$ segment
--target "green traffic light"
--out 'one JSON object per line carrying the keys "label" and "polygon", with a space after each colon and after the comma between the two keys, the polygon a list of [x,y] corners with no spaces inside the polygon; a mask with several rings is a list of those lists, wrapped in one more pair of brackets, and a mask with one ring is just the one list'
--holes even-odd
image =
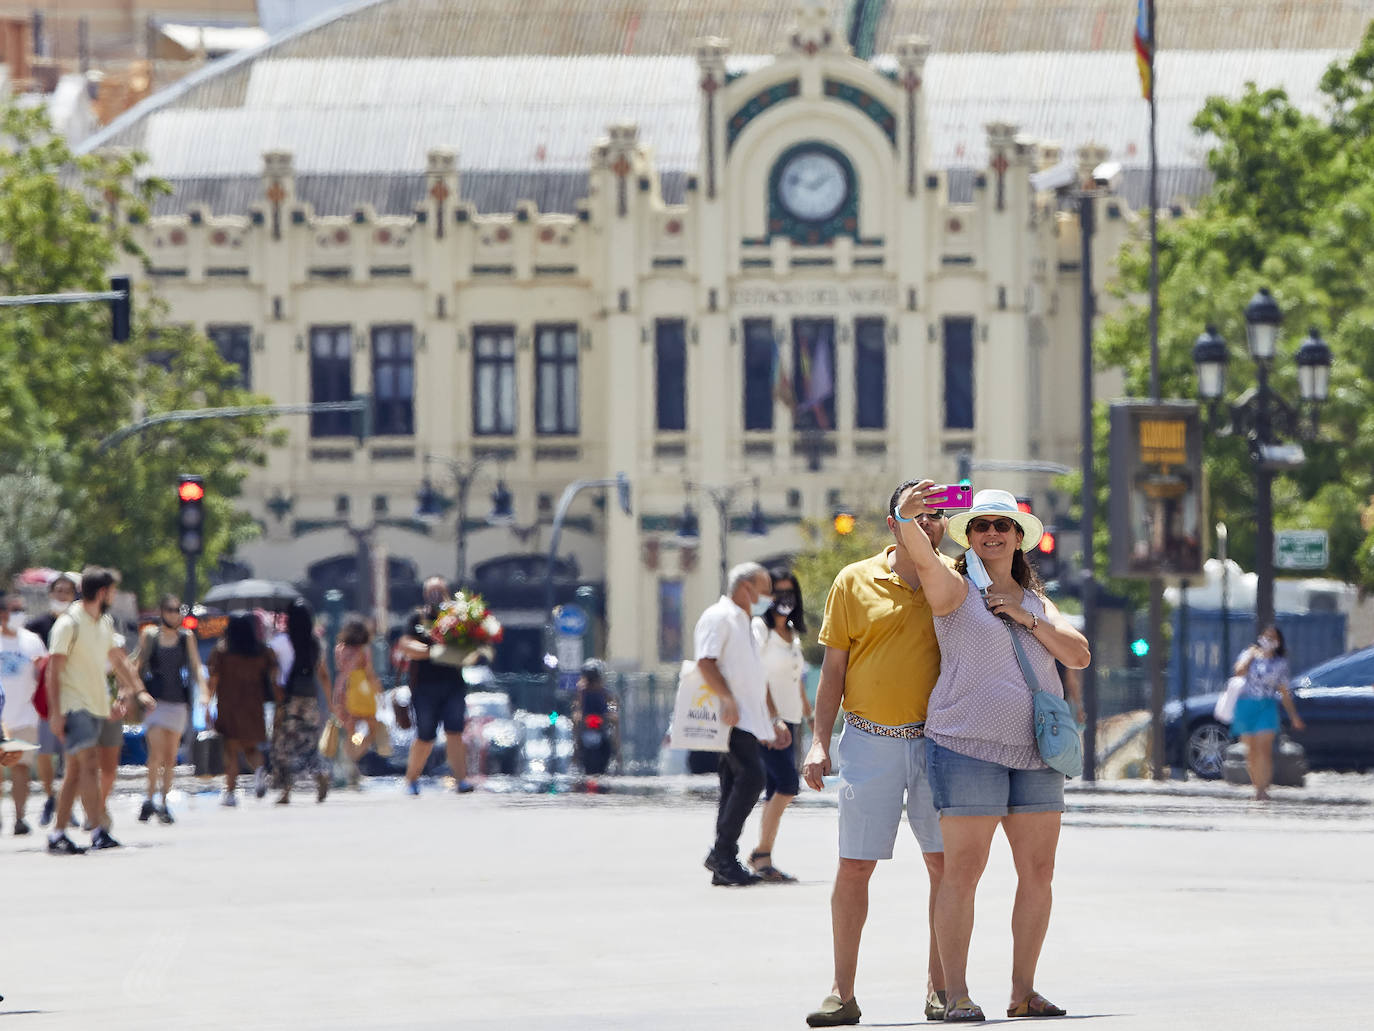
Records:
{"label": "green traffic light", "polygon": [[551,726],[556,725],[559,717],[559,715],[556,711],[549,714],[549,722]]}
{"label": "green traffic light", "polygon": [[1145,657],[1150,652],[1150,643],[1144,638],[1139,638],[1131,643],[1131,651],[1137,657]]}
{"label": "green traffic light", "polygon": [[972,486],[971,478],[966,476],[961,478],[959,482],[959,486],[962,487],[967,488]]}

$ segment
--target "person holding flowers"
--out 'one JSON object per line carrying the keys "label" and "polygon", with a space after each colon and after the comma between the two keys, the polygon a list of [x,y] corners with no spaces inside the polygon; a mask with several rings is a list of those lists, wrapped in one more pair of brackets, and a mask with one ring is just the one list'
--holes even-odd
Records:
{"label": "person holding flowers", "polygon": [[480,597],[462,592],[450,597],[446,583],[440,576],[426,579],[423,588],[424,605],[413,612],[397,647],[409,662],[411,692],[416,724],[416,739],[409,751],[405,781],[408,794],[419,795],[419,779],[432,752],[440,721],[445,729],[447,759],[461,794],[474,790],[467,778],[467,757],[462,735],[466,716],[462,665],[501,640],[502,627],[487,610]]}

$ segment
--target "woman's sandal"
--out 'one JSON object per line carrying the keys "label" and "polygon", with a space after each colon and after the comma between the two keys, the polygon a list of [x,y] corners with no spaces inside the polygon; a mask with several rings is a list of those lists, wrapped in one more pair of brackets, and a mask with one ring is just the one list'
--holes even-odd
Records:
{"label": "woman's sandal", "polygon": [[924,1009],[924,1014],[927,1021],[944,1021],[947,1008],[947,1001],[942,997],[944,993],[936,990],[930,990],[927,996]]}
{"label": "woman's sandal", "polygon": [[1033,991],[1020,1003],[1009,1007],[1007,1011],[1007,1017],[1056,1017],[1066,1015],[1067,1011],[1050,1002],[1037,992]]}
{"label": "woman's sandal", "polygon": [[759,859],[771,860],[771,852],[755,851],[750,854],[749,863],[755,873],[765,882],[780,883],[791,883],[797,881],[795,877],[786,874],[774,867],[770,861],[761,866],[757,864]]}
{"label": "woman's sandal", "polygon": [[943,1022],[981,1022],[986,1020],[983,1010],[967,995],[947,1004]]}

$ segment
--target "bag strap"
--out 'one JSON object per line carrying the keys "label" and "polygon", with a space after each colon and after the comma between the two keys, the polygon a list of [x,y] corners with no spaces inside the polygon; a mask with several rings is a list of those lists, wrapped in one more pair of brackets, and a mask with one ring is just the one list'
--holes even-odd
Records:
{"label": "bag strap", "polygon": [[1021,671],[1026,682],[1032,693],[1043,690],[1025,652],[1024,648],[1010,621],[1008,621],[1007,626]]}

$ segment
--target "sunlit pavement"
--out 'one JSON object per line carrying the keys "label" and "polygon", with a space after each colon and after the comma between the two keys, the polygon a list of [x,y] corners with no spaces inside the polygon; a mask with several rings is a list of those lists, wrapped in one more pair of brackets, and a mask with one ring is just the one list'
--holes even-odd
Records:
{"label": "sunlit pavement", "polygon": [[[136,823],[137,797],[118,795],[114,830],[124,849],[68,858],[46,856],[41,836],[13,839],[8,798],[4,804],[0,1031],[25,1028],[798,1028],[829,988],[829,894],[836,832],[833,800],[811,794],[784,818],[775,862],[802,879],[798,885],[713,889],[701,864],[713,826],[709,778],[672,778],[647,795],[612,777],[589,794],[577,783],[493,781],[460,797],[435,780],[412,799],[393,781],[373,781],[317,805],[303,784],[287,808],[247,797],[226,810],[212,792],[174,796],[175,826]],[[1373,1009],[1374,795],[1368,778],[1324,776],[1261,807],[1239,790],[1204,784],[1187,794],[1137,785],[1071,793],[1056,876],[1056,906],[1037,985],[1077,1020],[1111,1029],[1368,1027]],[[875,877],[857,990],[866,1025],[926,1027],[921,1014],[925,879],[914,845],[906,836]],[[971,991],[995,1022],[1005,1022],[1009,914],[1015,881],[1000,837],[982,885],[970,964]]]}

